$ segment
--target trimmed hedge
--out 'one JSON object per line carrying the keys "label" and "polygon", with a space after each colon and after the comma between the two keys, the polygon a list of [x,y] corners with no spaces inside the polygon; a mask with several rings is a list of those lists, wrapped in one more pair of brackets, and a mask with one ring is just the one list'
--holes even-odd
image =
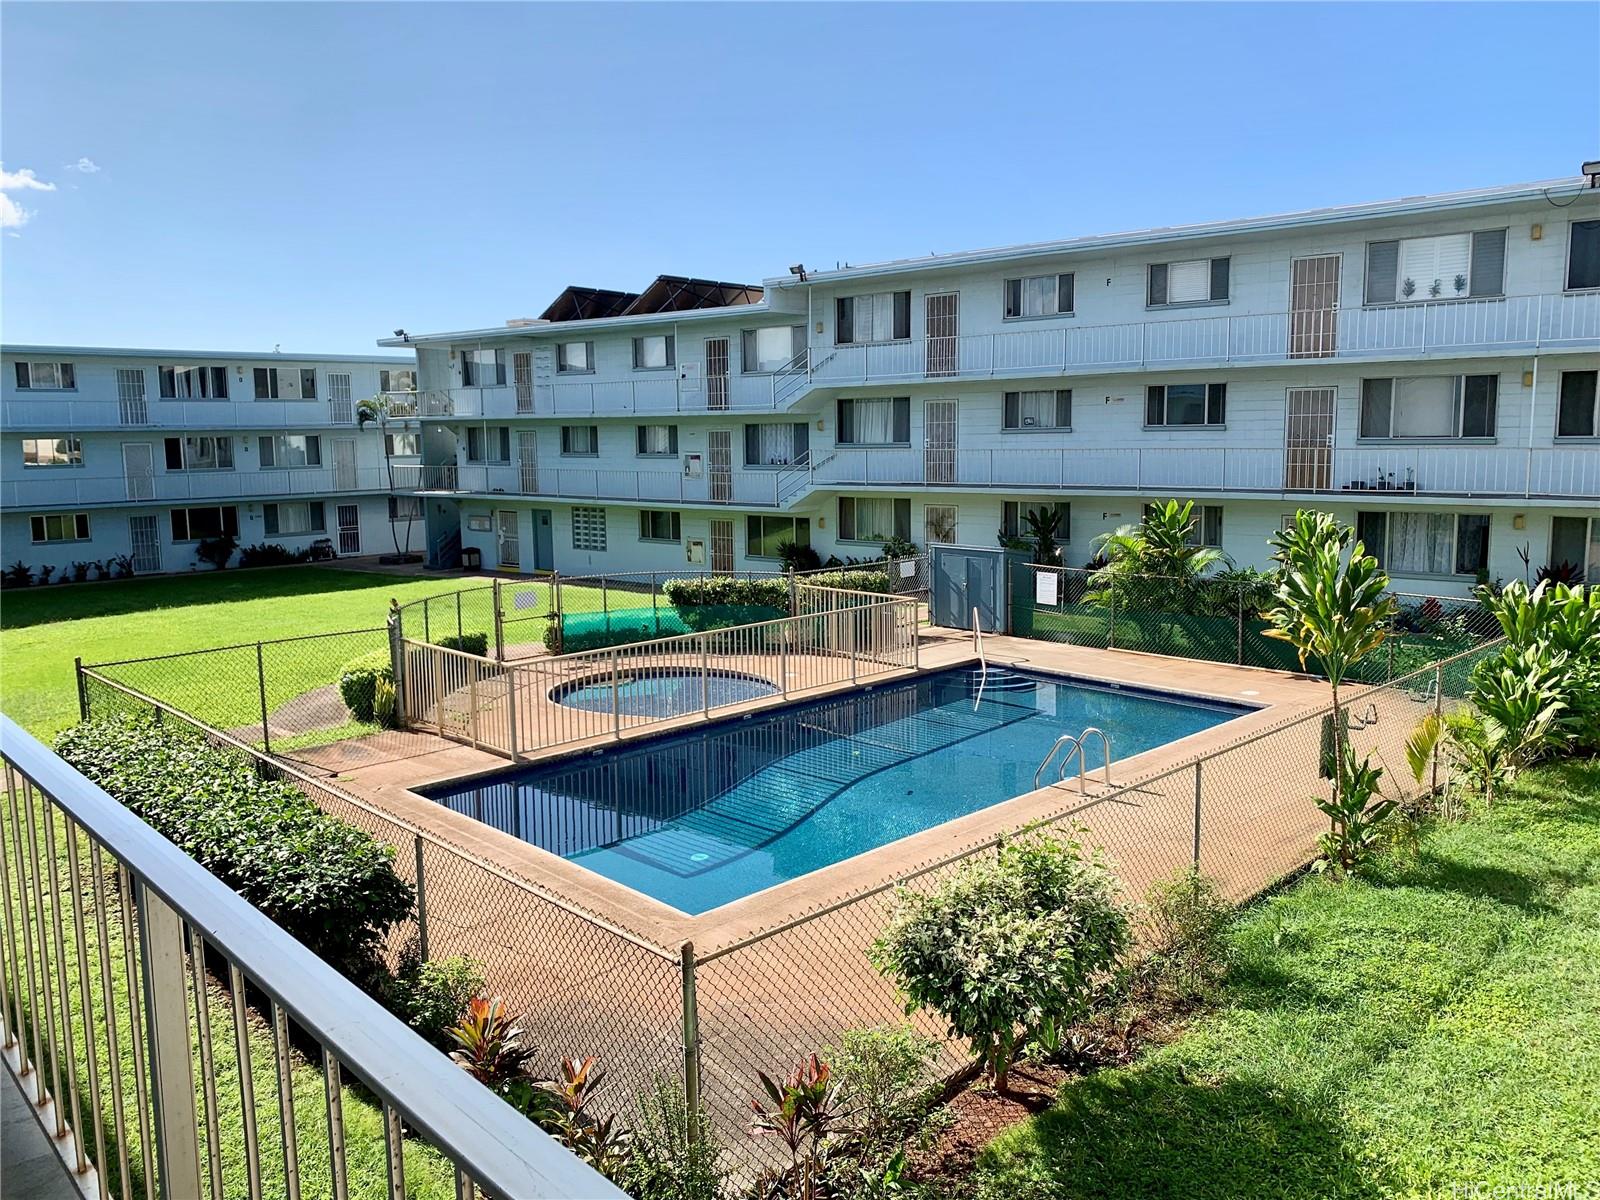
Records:
{"label": "trimmed hedge", "polygon": [[799,581],[808,585],[845,590],[889,594],[891,590],[891,578],[886,570],[854,569],[842,569],[835,571],[819,572],[799,577]]}
{"label": "trimmed hedge", "polygon": [[392,691],[394,679],[391,659],[388,651],[375,651],[350,661],[341,670],[338,682],[341,697],[354,718],[360,722],[371,723],[376,720],[376,697],[380,681],[388,683]]}
{"label": "trimmed hedge", "polygon": [[663,591],[672,604],[681,611],[696,607],[761,606],[789,610],[789,589],[787,579],[773,577],[748,579],[729,575],[669,579],[664,582]]}
{"label": "trimmed hedge", "polygon": [[460,635],[451,635],[438,639],[436,644],[443,648],[455,650],[481,657],[486,657],[488,648],[488,633],[476,632]]}
{"label": "trimmed hedge", "polygon": [[61,756],[302,943],[354,981],[370,987],[382,970],[378,955],[387,930],[413,913],[414,889],[394,872],[392,849],[358,829],[327,814],[291,783],[259,778],[251,760],[213,745],[189,730],[142,717],[86,722],[61,733],[55,745]]}

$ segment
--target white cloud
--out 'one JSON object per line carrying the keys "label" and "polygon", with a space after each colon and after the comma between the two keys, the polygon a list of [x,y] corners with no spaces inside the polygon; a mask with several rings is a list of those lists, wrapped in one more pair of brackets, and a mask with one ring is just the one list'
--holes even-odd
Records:
{"label": "white cloud", "polygon": [[16,172],[9,172],[0,167],[0,228],[13,229],[23,226],[31,219],[33,213],[16,202],[7,193],[18,191],[56,191],[56,184],[38,179],[32,169],[23,168]]}
{"label": "white cloud", "polygon": [[84,174],[98,173],[101,169],[93,160],[85,156],[73,163],[66,165],[63,170],[74,171]]}

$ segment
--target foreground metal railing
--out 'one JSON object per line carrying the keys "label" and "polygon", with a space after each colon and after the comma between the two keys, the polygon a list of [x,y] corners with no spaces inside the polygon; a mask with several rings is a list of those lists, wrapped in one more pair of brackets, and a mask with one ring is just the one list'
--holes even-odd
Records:
{"label": "foreground metal railing", "polygon": [[[396,1200],[414,1191],[452,1187],[458,1198],[616,1196],[623,1194],[395,1019],[373,1000],[10,720],[0,715],[0,753],[6,792],[0,813],[0,1017],[6,1054],[86,1193],[184,1200],[246,1190],[249,1196],[380,1195]],[[320,1115],[310,1119],[295,1075],[311,1069],[321,1073]]]}

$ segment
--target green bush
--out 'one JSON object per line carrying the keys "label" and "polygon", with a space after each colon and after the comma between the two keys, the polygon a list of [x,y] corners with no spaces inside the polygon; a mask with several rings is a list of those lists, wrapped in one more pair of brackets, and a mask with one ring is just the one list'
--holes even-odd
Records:
{"label": "green bush", "polygon": [[741,578],[731,575],[713,575],[666,580],[663,585],[663,593],[688,621],[687,609],[704,606],[763,606],[787,611],[789,602],[788,581],[783,578]]}
{"label": "green bush", "polygon": [[845,590],[888,594],[891,589],[891,577],[885,570],[861,569],[842,569],[835,571],[818,572],[801,577],[801,582],[810,585]]}
{"label": "green bush", "polygon": [[375,698],[378,683],[383,680],[393,687],[393,671],[389,652],[384,650],[361,656],[348,662],[341,670],[338,682],[341,698],[355,719],[368,724],[375,720]]}
{"label": "green bush", "polygon": [[370,987],[379,972],[378,953],[389,927],[411,916],[414,892],[393,870],[393,851],[364,832],[326,814],[291,783],[260,779],[251,759],[213,745],[191,731],[142,717],[87,722],[60,733],[55,746],[62,757],[319,956],[357,982]]}
{"label": "green bush", "polygon": [[1064,1027],[1086,1016],[1101,980],[1116,965],[1129,944],[1128,919],[1114,898],[1115,885],[1099,859],[1084,859],[1077,843],[1035,836],[1003,844],[993,856],[973,859],[926,894],[900,888],[892,922],[871,949],[872,962],[906,994],[908,1013],[925,1006],[945,1017],[952,1035],[968,1039],[999,1090],[1004,1090],[1010,1065],[1019,1049],[1030,1042],[1053,1043]]}
{"label": "green bush", "polygon": [[375,686],[373,708],[374,719],[382,728],[391,729],[398,727],[398,705],[396,689],[392,679],[380,679]]}
{"label": "green bush", "polygon": [[638,1097],[639,1119],[633,1133],[631,1152],[617,1180],[636,1200],[715,1200],[722,1195],[720,1160],[723,1151],[708,1114],[703,1109],[697,1115],[698,1138],[689,1137],[690,1112],[681,1083],[669,1078],[658,1078],[649,1090]]}
{"label": "green bush", "polygon": [[1225,932],[1234,914],[1214,881],[1189,866],[1152,884],[1142,900],[1142,936],[1151,953],[1151,966],[1155,968],[1156,983],[1185,1000],[1203,995],[1220,979],[1228,959]]}
{"label": "green bush", "polygon": [[839,1099],[848,1114],[842,1139],[845,1150],[865,1175],[881,1178],[896,1153],[925,1121],[934,1099],[935,1067],[938,1043],[905,1023],[850,1030],[843,1034],[837,1047],[827,1047],[821,1055],[830,1065],[840,1090]]}
{"label": "green bush", "polygon": [[441,638],[435,643],[443,648],[455,650],[480,657],[486,657],[488,649],[488,634],[483,632],[475,632],[458,635],[450,635]]}
{"label": "green bush", "polygon": [[423,961],[413,954],[403,958],[388,988],[385,1005],[421,1036],[439,1048],[448,1051],[456,1045],[448,1032],[460,1023],[471,1000],[485,992],[485,980],[482,964],[467,956],[455,956],[443,959]]}

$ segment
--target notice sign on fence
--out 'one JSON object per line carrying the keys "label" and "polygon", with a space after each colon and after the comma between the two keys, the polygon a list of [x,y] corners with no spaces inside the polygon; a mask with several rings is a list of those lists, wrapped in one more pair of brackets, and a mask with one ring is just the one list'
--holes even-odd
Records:
{"label": "notice sign on fence", "polygon": [[917,565],[915,559],[908,558],[899,563],[900,576],[903,578],[912,578],[916,575]]}
{"label": "notice sign on fence", "polygon": [[1045,571],[1038,571],[1035,577],[1035,598],[1036,604],[1046,606],[1056,606],[1059,602],[1059,595],[1060,577],[1053,572]]}

